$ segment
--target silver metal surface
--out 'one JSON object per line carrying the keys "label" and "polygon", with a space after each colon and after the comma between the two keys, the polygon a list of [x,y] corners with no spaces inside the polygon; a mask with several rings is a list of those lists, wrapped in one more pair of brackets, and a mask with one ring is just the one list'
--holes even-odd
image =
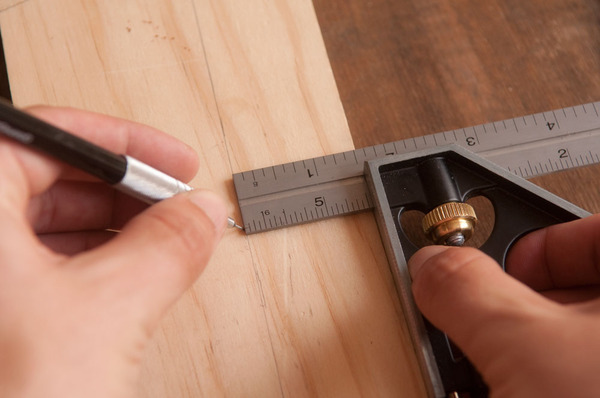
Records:
{"label": "silver metal surface", "polygon": [[246,233],[255,233],[352,213],[373,208],[364,179],[364,163],[374,159],[452,144],[456,144],[493,162],[514,174],[526,178],[585,165],[600,163],[600,102],[598,102],[491,123],[378,145],[366,148],[283,164],[234,174],[233,178]]}
{"label": "silver metal surface", "polygon": [[[114,185],[115,188],[139,199],[149,204],[153,204],[159,201],[170,198],[176,194],[193,190],[193,188],[186,184],[162,172],[155,169],[148,165],[129,156],[125,156],[127,160],[127,171],[120,183]],[[243,231],[243,227],[237,224],[233,218],[228,217],[226,225],[230,228],[237,228]]]}
{"label": "silver metal surface", "polygon": [[179,193],[193,190],[193,188],[186,184],[148,165],[129,156],[125,156],[127,160],[127,170],[125,175],[119,183],[114,185],[115,188],[141,200],[148,204],[152,204],[162,200],[167,199]]}
{"label": "silver metal surface", "polygon": [[242,230],[243,230],[243,227],[237,224],[235,220],[233,218],[229,217],[228,216],[227,223],[227,227],[230,228],[236,228]]}
{"label": "silver metal surface", "polygon": [[465,237],[462,233],[456,233],[449,236],[446,240],[445,245],[452,246],[463,246],[466,240]]}

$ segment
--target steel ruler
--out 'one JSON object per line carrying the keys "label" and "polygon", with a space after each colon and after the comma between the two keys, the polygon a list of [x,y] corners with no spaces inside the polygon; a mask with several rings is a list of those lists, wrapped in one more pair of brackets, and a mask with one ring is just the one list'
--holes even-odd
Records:
{"label": "steel ruler", "polygon": [[234,174],[233,178],[245,231],[250,234],[362,211],[374,207],[364,177],[364,162],[388,155],[400,154],[445,145],[456,144],[472,151],[517,175],[527,178],[575,167],[600,163],[600,101],[526,116],[418,137],[393,142]]}

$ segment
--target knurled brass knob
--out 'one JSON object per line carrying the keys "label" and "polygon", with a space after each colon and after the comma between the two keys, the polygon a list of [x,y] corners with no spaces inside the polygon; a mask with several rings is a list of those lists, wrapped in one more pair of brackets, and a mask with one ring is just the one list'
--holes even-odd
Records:
{"label": "knurled brass knob", "polygon": [[456,202],[447,202],[435,208],[425,215],[422,222],[422,228],[426,235],[436,244],[441,244],[455,246],[462,246],[472,235],[477,218],[473,207],[466,203]]}

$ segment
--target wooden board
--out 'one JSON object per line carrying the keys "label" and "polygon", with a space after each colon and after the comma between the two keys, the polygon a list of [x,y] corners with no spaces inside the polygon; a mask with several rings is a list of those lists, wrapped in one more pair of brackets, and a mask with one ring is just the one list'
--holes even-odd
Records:
{"label": "wooden board", "polygon": [[[541,0],[523,1],[379,0],[319,0],[309,1],[275,0],[268,2],[233,0],[145,0],[92,2],[84,0],[8,0],[0,2],[0,20],[13,96],[17,104],[45,103],[75,106],[128,118],[158,127],[194,146],[202,156],[201,171],[192,183],[218,191],[232,202],[231,211],[237,217],[231,178],[233,172],[502,119],[600,99],[600,26],[600,5],[593,0]],[[206,272],[164,320],[146,357],[139,392],[144,397],[251,396],[424,396],[396,295],[372,215],[365,214],[248,237],[229,232]],[[593,212],[600,211],[599,167],[589,167],[535,179],[539,184]]]}
{"label": "wooden board", "polygon": [[[235,214],[231,172],[346,150],[353,146],[312,5],[309,1],[277,0],[270,2],[232,0],[142,1],[29,0],[6,9],[0,16],[12,93],[16,104],[48,103],[74,106],[132,119],[158,127],[194,146],[202,156],[200,171],[192,184],[213,189],[230,199]],[[140,395],[150,397],[245,396],[421,396],[423,392],[395,291],[372,215],[362,215],[249,237],[233,232],[227,234],[207,271],[164,320],[146,359],[140,384]]]}

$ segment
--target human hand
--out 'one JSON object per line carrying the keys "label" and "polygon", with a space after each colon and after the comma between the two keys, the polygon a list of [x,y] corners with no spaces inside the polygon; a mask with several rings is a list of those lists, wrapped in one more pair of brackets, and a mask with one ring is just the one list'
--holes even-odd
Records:
{"label": "human hand", "polygon": [[[76,170],[0,137],[0,397],[122,397],[135,395],[139,368],[144,349],[163,314],[193,282],[205,266],[226,225],[225,205],[213,194],[205,191],[192,191],[161,202],[146,209],[145,205]],[[192,150],[172,137],[146,126],[106,116],[65,108],[35,107],[28,110],[34,115],[117,153],[126,153],[179,179],[186,181],[192,178],[198,166],[197,157]]]}
{"label": "human hand", "polygon": [[408,262],[415,300],[422,313],[437,327],[445,332],[462,350],[480,372],[490,388],[490,397],[600,397],[600,277],[600,214],[580,220],[553,226],[531,233],[518,241],[510,251],[506,266],[508,274],[504,273],[496,262],[476,249],[433,246],[421,249]]}

